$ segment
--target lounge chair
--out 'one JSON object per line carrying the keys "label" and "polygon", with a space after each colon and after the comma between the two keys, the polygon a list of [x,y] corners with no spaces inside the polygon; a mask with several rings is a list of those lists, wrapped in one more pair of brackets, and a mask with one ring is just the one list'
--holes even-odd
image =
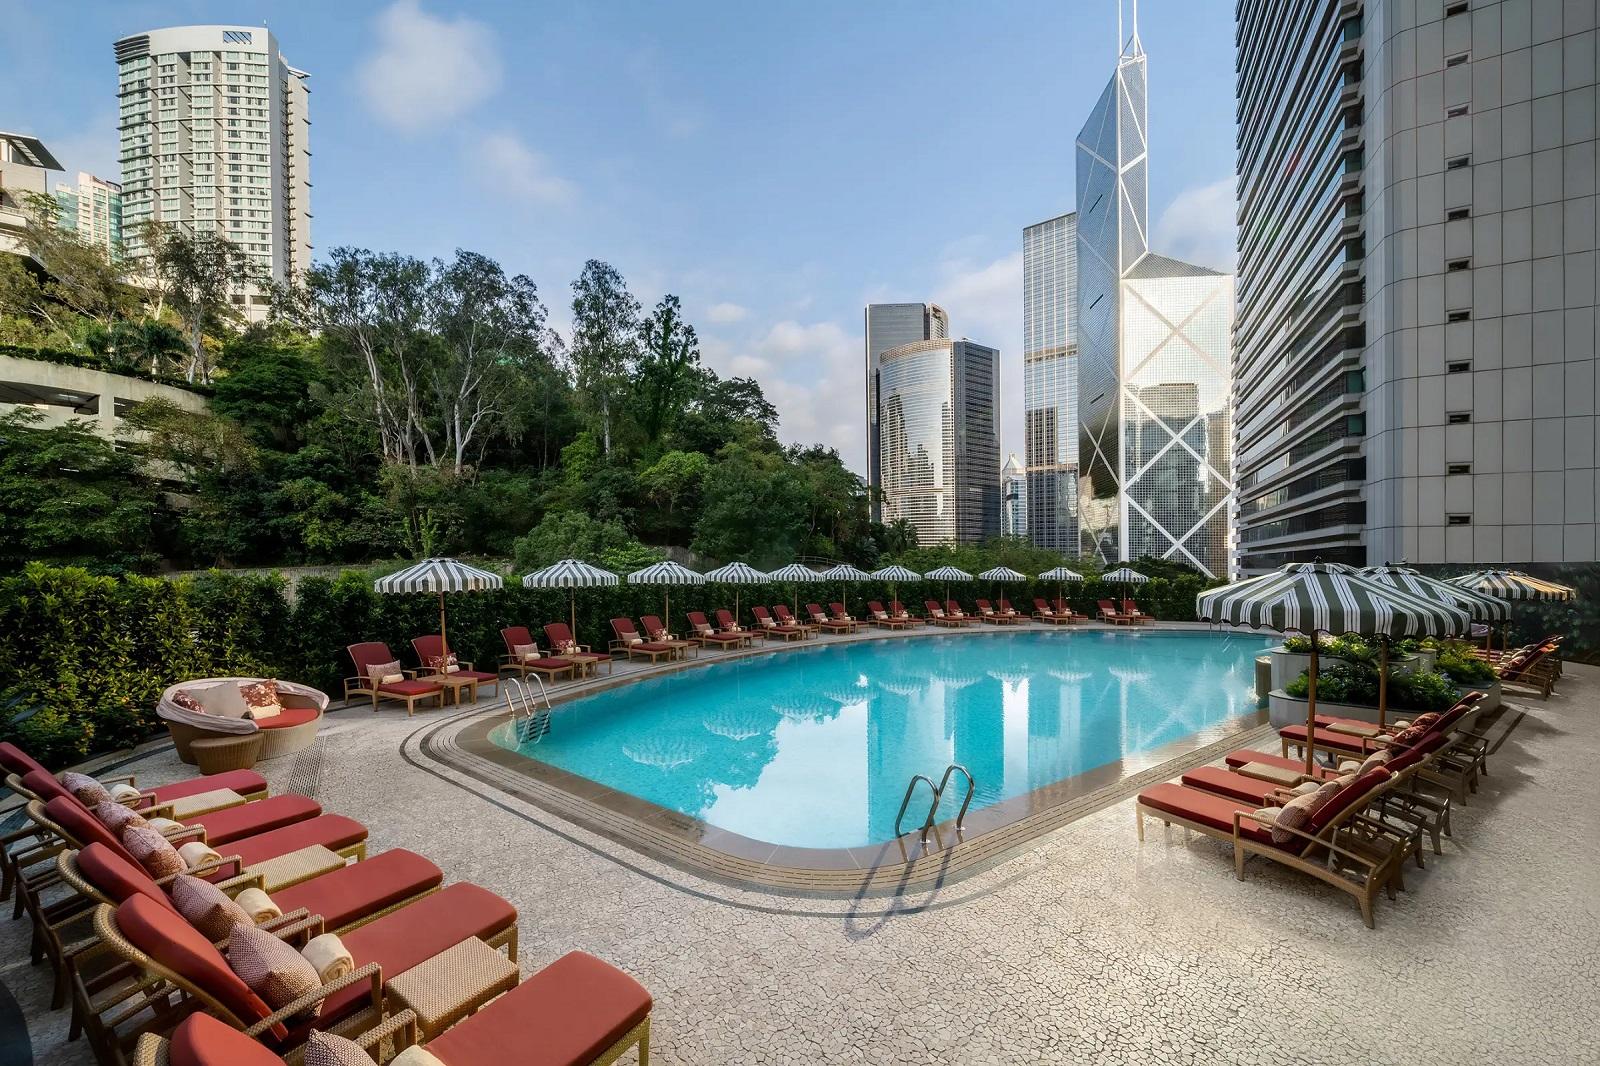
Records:
{"label": "lounge chair", "polygon": [[735,619],[731,611],[724,609],[716,609],[715,614],[717,621],[717,631],[723,634],[740,636],[746,646],[753,644],[756,635],[754,631],[745,628]]}
{"label": "lounge chair", "polygon": [[[205,793],[195,796],[199,808],[186,809],[181,801],[165,805],[139,808],[140,816],[169,818],[187,826],[198,826],[206,830],[206,841],[213,843],[222,843],[289,825],[321,814],[321,806],[308,797],[293,793],[235,804],[230,796],[207,802]],[[18,781],[18,792],[43,803],[58,798],[66,800],[93,816],[93,812],[54,777],[41,771],[31,771]]]}
{"label": "lounge chair", "polygon": [[507,653],[500,658],[499,671],[511,671],[525,678],[529,673],[548,680],[575,677],[580,665],[569,658],[543,655],[527,627],[505,627],[500,631]]}
{"label": "lounge chair", "polygon": [[1127,625],[1132,623],[1132,619],[1124,613],[1120,612],[1110,600],[1099,600],[1098,604],[1100,621],[1115,625]]}
{"label": "lounge chair", "polygon": [[[114,907],[102,905],[95,911],[94,926],[108,950],[121,961],[141,970],[153,986],[139,1011],[119,1003],[108,1015],[97,1017],[97,1043],[119,1060],[143,1035],[162,1032],[179,1019],[202,1010],[277,1053],[299,1048],[313,1028],[346,1036],[359,1035],[379,1024],[385,1015],[385,982],[475,938],[492,947],[504,947],[512,963],[516,962],[516,909],[501,897],[475,885],[458,882],[340,936],[354,963],[353,971],[274,1011],[231,970],[221,952],[172,910],[140,894]],[[297,948],[324,931],[322,922],[314,916],[274,934]]]}
{"label": "lounge chair", "polygon": [[578,668],[578,676],[592,674],[596,665],[604,661],[610,673],[614,664],[612,656],[595,652],[591,646],[577,643],[567,623],[555,622],[544,625],[543,630],[555,656],[572,661]]}
{"label": "lounge chair", "polygon": [[1016,623],[1021,623],[1027,621],[1027,616],[1016,610],[1005,597],[1000,597],[997,602],[997,613],[1001,616],[1009,619]]}
{"label": "lounge chair", "polygon": [[[534,1061],[551,1066],[597,1066],[612,1063],[637,1044],[640,1064],[648,1062],[652,1000],[648,991],[633,978],[592,955],[574,950],[521,981],[518,986],[425,1043],[426,1050],[446,1066],[511,1066]],[[204,1013],[191,1015],[176,1027],[170,1041],[148,1033],[137,1044],[136,1064],[169,1062],[176,1066],[287,1066],[287,1061],[264,1051],[245,1034]],[[356,1040],[376,1061],[385,1040],[393,1039],[395,1054],[422,1042],[416,1015],[409,1009],[396,1012]],[[187,1056],[182,1060],[173,1051],[179,1047]]]}
{"label": "lounge chair", "polygon": [[888,605],[888,613],[892,619],[906,622],[914,627],[922,625],[922,619],[910,613],[901,601],[895,600]]}
{"label": "lounge chair", "polygon": [[960,625],[977,624],[978,618],[965,612],[956,600],[947,600],[945,604],[945,611],[946,617],[951,619]]}
{"label": "lounge chair", "polygon": [[1087,615],[1074,611],[1068,603],[1062,598],[1057,598],[1054,602],[1053,606],[1057,615],[1067,618],[1071,624],[1079,624],[1086,623],[1090,620]]}
{"label": "lounge chair", "polygon": [[998,625],[1008,625],[1019,624],[1023,619],[1014,610],[1009,613],[1004,609],[998,609],[988,601],[980,598],[977,602],[979,613],[979,618],[983,623]]}
{"label": "lounge chair", "polygon": [[766,607],[757,605],[750,608],[757,623],[757,632],[766,640],[782,639],[787,641],[806,638],[807,632],[805,628],[794,624],[781,624],[774,619]]}
{"label": "lounge chair", "polygon": [[437,633],[413,638],[411,642],[421,668],[419,678],[426,679],[431,675],[448,675],[457,679],[470,680],[475,683],[474,690],[486,685],[493,686],[498,694],[499,674],[475,670],[473,663],[458,659],[453,651],[449,653],[450,662],[446,661],[444,638]]}
{"label": "lounge chair", "polygon": [[806,633],[809,638],[819,635],[821,627],[809,620],[803,621],[795,618],[791,613],[787,605],[777,604],[772,606],[772,612],[776,617],[780,625],[787,625],[799,628]]}
{"label": "lounge chair", "polygon": [[1524,687],[1537,691],[1542,699],[1547,699],[1557,679],[1557,671],[1553,668],[1559,661],[1559,639],[1521,649],[1508,659],[1495,665],[1496,678],[1504,684]]}
{"label": "lounge chair", "polygon": [[658,616],[647,615],[640,618],[648,642],[666,644],[676,649],[678,659],[685,658],[692,649],[697,653],[700,645],[693,641],[683,640],[667,631],[666,627]]}
{"label": "lounge chair", "polygon": [[726,650],[745,646],[749,642],[749,634],[721,632],[711,625],[703,611],[689,611],[684,615],[689,624],[689,636],[703,647],[717,647]]}
{"label": "lounge chair", "polygon": [[856,629],[856,624],[852,621],[843,621],[831,618],[823,611],[819,604],[807,603],[806,609],[811,622],[820,629],[830,632],[836,632],[853,633]]}
{"label": "lounge chair", "polygon": [[851,632],[855,632],[862,624],[850,614],[842,603],[832,602],[828,605],[830,621],[839,622],[846,622],[852,626]]}
{"label": "lounge chair", "polygon": [[653,664],[664,658],[675,659],[678,655],[677,649],[665,643],[646,641],[638,632],[631,619],[620,617],[610,619],[615,636],[609,648],[614,653],[621,651],[630,659],[637,658],[646,658]]}
{"label": "lounge chair", "polygon": [[926,620],[936,626],[941,627],[959,627],[966,623],[947,616],[943,607],[936,601],[930,599],[925,602]]}
{"label": "lounge chair", "polygon": [[909,618],[891,616],[879,601],[869,601],[868,605],[869,615],[869,621],[875,626],[892,630],[896,630],[907,627],[913,624]]}
{"label": "lounge chair", "polygon": [[1147,625],[1154,621],[1153,617],[1141,611],[1133,600],[1125,599],[1122,605],[1122,614],[1129,619],[1131,624]]}
{"label": "lounge chair", "polygon": [[381,698],[406,703],[408,717],[413,715],[418,701],[431,700],[438,706],[443,706],[444,688],[436,682],[419,679],[417,671],[401,668],[398,672],[401,680],[390,680],[396,675],[390,672],[384,680],[373,675],[372,668],[399,662],[383,642],[365,642],[348,646],[347,651],[355,670],[355,676],[344,678],[344,698],[347,705],[353,696],[370,697],[375,714]]}
{"label": "lounge chair", "polygon": [[[1261,855],[1306,873],[1353,895],[1358,900],[1365,925],[1374,927],[1373,909],[1377,893],[1403,887],[1402,866],[1415,844],[1413,836],[1363,814],[1379,795],[1394,784],[1394,774],[1379,766],[1343,786],[1314,813],[1304,830],[1278,827],[1252,804],[1168,781],[1144,790],[1136,800],[1137,839],[1144,841],[1144,818],[1151,816],[1233,843],[1236,876],[1244,881],[1244,864],[1249,855]],[[1286,843],[1273,843],[1273,831],[1289,836]]]}
{"label": "lounge chair", "polygon": [[1055,611],[1044,598],[1034,598],[1035,610],[1033,616],[1036,620],[1054,625],[1070,624],[1071,620],[1070,615],[1063,615]]}

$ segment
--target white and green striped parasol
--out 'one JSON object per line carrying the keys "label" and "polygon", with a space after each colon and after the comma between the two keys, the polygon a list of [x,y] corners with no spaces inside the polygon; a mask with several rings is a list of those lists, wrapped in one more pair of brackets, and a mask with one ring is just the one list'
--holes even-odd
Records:
{"label": "white and green striped parasol", "polygon": [[704,576],[707,583],[735,585],[736,595],[734,616],[735,622],[739,622],[740,608],[739,591],[737,586],[747,584],[760,584],[768,581],[768,576],[745,563],[736,561],[707,572]]}
{"label": "white and green striped parasol", "polygon": [[575,640],[577,631],[575,616],[575,589],[616,586],[620,580],[617,575],[577,559],[565,559],[523,577],[522,582],[526,588],[566,588],[569,592],[569,625]]}
{"label": "white and green striped parasol", "polygon": [[672,560],[666,560],[629,574],[627,580],[630,584],[653,585],[665,586],[663,622],[666,626],[671,627],[670,608],[670,587],[679,586],[700,585],[705,583],[704,576]]}

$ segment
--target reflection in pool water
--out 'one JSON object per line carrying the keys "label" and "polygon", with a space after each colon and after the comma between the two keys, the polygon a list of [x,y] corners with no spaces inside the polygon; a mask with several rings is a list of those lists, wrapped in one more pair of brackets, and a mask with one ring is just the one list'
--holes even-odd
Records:
{"label": "reflection in pool water", "polygon": [[[775,844],[832,849],[892,840],[895,815],[913,773],[938,779],[949,762],[965,764],[976,780],[975,810],[1185,737],[1255,709],[1253,660],[1269,643],[1261,637],[1203,633],[1020,630],[969,636],[930,636],[799,649],[690,670],[590,696],[560,707],[543,742],[522,748],[528,756],[727,830]],[[962,799],[952,787],[940,815],[952,818]],[[494,732],[494,742],[515,747],[506,728]]]}

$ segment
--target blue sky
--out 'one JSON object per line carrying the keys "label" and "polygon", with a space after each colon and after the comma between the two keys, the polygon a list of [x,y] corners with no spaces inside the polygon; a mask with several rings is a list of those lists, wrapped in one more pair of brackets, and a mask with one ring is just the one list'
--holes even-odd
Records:
{"label": "blue sky", "polygon": [[[64,9],[30,0],[0,0],[0,127],[41,135],[66,166],[116,178],[114,39],[167,24],[269,24],[289,62],[312,73],[313,240],[321,250],[347,244],[432,256],[470,247],[534,277],[564,330],[573,278],[589,256],[613,262],[646,307],[668,291],[681,295],[701,333],[705,360],[721,373],[757,376],[780,409],[785,440],[827,442],[862,469],[861,316],[865,301],[936,299],[950,312],[953,332],[1003,349],[1005,449],[1021,451],[1020,232],[1024,225],[1073,209],[1073,139],[1114,66],[1116,0],[694,2],[575,0],[571,4],[393,0],[337,3],[81,2]],[[1232,3],[1221,0],[1144,0],[1139,27],[1151,67],[1151,213],[1155,250],[1218,267],[1231,265],[1233,142]]]}

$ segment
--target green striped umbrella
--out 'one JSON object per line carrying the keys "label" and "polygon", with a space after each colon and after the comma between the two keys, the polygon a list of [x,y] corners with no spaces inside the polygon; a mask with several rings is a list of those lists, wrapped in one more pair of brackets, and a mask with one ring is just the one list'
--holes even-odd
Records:
{"label": "green striped umbrella", "polygon": [[938,568],[923,575],[925,579],[945,582],[945,600],[949,600],[949,584],[956,581],[969,582],[973,580],[972,575],[953,566],[947,566]]}
{"label": "green striped umbrella", "polygon": [[1306,634],[1311,639],[1305,765],[1306,774],[1312,772],[1318,662],[1318,635],[1377,634],[1386,637],[1451,636],[1468,631],[1471,622],[1467,610],[1424,598],[1364,576],[1350,566],[1332,563],[1288,564],[1277,571],[1198,594],[1196,601],[1197,617],[1203,621]]}
{"label": "green striped umbrella", "polygon": [[898,602],[896,585],[900,582],[914,582],[922,579],[921,575],[903,566],[897,565],[891,565],[871,573],[874,580],[888,583],[892,602]]}
{"label": "green striped umbrella", "polygon": [[1374,579],[1403,589],[1414,594],[1465,608],[1473,620],[1488,623],[1490,628],[1486,636],[1486,651],[1492,632],[1492,624],[1508,622],[1510,615],[1510,604],[1504,599],[1443,580],[1429,577],[1406,565],[1385,565],[1364,568],[1361,573]]}
{"label": "green striped umbrella", "polygon": [[794,585],[794,601],[793,612],[798,619],[798,586],[803,583],[815,583],[823,580],[823,573],[795,561],[768,574],[768,579],[773,582],[790,583]]}
{"label": "green striped umbrella", "polygon": [[760,584],[767,581],[767,575],[742,562],[733,562],[708,572],[703,576],[708,583],[733,584],[736,590],[736,602],[733,620],[738,624],[740,611],[738,586],[744,584]]}
{"label": "green striped umbrella", "polygon": [[1041,580],[1056,580],[1058,584],[1058,603],[1064,603],[1064,583],[1070,581],[1082,583],[1084,579],[1082,575],[1064,566],[1058,566],[1039,575]]}

